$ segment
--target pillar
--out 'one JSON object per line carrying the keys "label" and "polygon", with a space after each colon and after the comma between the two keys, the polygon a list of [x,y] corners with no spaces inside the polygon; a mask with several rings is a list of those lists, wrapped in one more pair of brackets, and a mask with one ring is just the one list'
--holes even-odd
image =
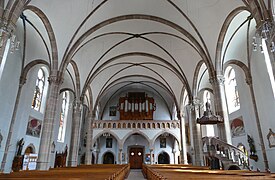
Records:
{"label": "pillar", "polygon": [[90,165],[92,161],[92,151],[93,141],[92,143],[93,137],[93,132],[92,123],[95,118],[95,114],[94,113],[90,111],[88,116],[87,129],[87,137],[86,148],[85,163],[86,165]]}
{"label": "pillar", "polygon": [[119,164],[123,164],[122,159],[122,149],[119,149]]}
{"label": "pillar", "polygon": [[191,126],[193,137],[192,141],[193,139],[194,156],[194,160],[193,164],[197,166],[202,166],[204,165],[202,147],[202,137],[200,124],[197,123],[197,118],[199,118],[200,103],[198,99],[196,98],[194,98],[193,103],[193,105],[189,107],[189,117],[190,121],[189,121]]}
{"label": "pillar", "polygon": [[181,148],[180,152],[181,162],[179,163],[184,164],[188,164],[187,157],[187,151],[186,138],[185,125],[185,121],[183,117],[183,112],[178,112],[178,116],[179,116],[178,118],[180,122],[180,130]]}
{"label": "pillar", "polygon": [[53,135],[54,124],[54,120],[56,113],[57,102],[59,94],[59,89],[62,82],[62,79],[56,75],[50,75],[49,80],[48,95],[46,105],[47,103],[43,122],[43,126],[41,137],[39,150],[37,164],[37,170],[48,170],[50,165],[50,161],[51,145],[54,140]]}
{"label": "pillar", "polygon": [[80,138],[80,134],[81,110],[81,105],[79,101],[77,99],[74,103],[74,108],[72,122],[72,128],[70,145],[68,161],[68,166],[75,167],[78,165],[78,155]]}
{"label": "pillar", "polygon": [[173,149],[172,154],[173,152],[174,160],[174,164],[176,164],[176,159],[177,161],[176,154],[176,149]]}
{"label": "pillar", "polygon": [[4,68],[5,62],[7,58],[8,53],[10,48],[10,43],[8,43],[8,39],[11,37],[14,30],[14,27],[11,27],[7,25],[7,22],[2,22],[5,20],[1,19],[0,20],[0,78],[1,80],[3,70]]}
{"label": "pillar", "polygon": [[154,164],[153,151],[153,149],[150,149],[150,164]]}
{"label": "pillar", "polygon": [[217,115],[219,115],[223,118],[224,122],[225,123],[220,123],[217,125],[218,127],[219,138],[223,141],[227,142],[228,144],[232,144],[231,133],[227,108],[226,96],[224,84],[225,79],[223,75],[218,75],[214,78],[211,78],[210,81],[211,85],[212,84],[214,92],[215,111]]}

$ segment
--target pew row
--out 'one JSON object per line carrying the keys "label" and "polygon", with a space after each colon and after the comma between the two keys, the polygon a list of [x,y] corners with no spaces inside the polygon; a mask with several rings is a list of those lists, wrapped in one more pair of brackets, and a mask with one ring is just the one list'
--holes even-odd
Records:
{"label": "pew row", "polygon": [[123,180],[128,176],[130,169],[130,165],[122,165],[99,164],[95,165],[83,165],[76,167],[71,167],[55,168],[51,169],[48,171],[24,171],[16,172],[9,174],[0,174],[0,179],[34,179],[85,179],[106,180]]}
{"label": "pew row", "polygon": [[142,170],[145,177],[149,180],[178,180],[187,179],[185,180],[192,179],[196,180],[202,179],[206,180],[219,179],[228,180],[235,179],[233,180],[254,179],[266,179],[275,180],[275,174],[255,172],[246,170],[210,170],[209,167],[204,167],[185,165],[143,165]]}

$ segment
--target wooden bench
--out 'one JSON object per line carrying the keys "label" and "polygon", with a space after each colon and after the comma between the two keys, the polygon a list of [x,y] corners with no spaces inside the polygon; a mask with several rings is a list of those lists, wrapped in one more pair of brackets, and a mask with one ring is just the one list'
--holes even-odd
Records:
{"label": "wooden bench", "polygon": [[245,179],[271,179],[275,180],[275,174],[265,173],[254,172],[246,170],[211,170],[207,167],[202,167],[186,165],[143,165],[143,172],[145,176],[149,180],[170,180],[193,179],[202,179],[206,180],[215,179],[231,180],[232,179],[236,180]]}
{"label": "wooden bench", "polygon": [[125,178],[128,174],[130,170],[130,165],[86,165],[88,166],[71,167],[57,168],[51,169],[48,171],[22,171],[9,174],[0,174],[0,179],[86,179],[107,180],[124,180]]}

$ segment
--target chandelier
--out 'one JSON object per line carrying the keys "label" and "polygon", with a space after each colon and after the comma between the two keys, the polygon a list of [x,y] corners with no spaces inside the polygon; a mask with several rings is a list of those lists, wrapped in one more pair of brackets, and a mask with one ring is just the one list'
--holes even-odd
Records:
{"label": "chandelier", "polygon": [[271,52],[275,52],[275,44],[273,40],[275,33],[274,23],[273,22],[269,20],[264,20],[266,21],[262,21],[262,23],[256,30],[255,35],[253,38],[252,44],[253,46],[253,51],[257,51],[259,46],[259,48],[262,54],[264,52],[263,49],[262,42],[264,39],[267,43],[268,46],[269,44],[270,50]]}

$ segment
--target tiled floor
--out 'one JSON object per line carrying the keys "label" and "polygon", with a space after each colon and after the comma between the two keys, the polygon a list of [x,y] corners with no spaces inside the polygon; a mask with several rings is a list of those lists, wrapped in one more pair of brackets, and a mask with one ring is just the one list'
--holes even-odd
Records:
{"label": "tiled floor", "polygon": [[144,178],[142,173],[141,170],[142,169],[131,169],[128,177],[126,180],[145,180],[145,178]]}

